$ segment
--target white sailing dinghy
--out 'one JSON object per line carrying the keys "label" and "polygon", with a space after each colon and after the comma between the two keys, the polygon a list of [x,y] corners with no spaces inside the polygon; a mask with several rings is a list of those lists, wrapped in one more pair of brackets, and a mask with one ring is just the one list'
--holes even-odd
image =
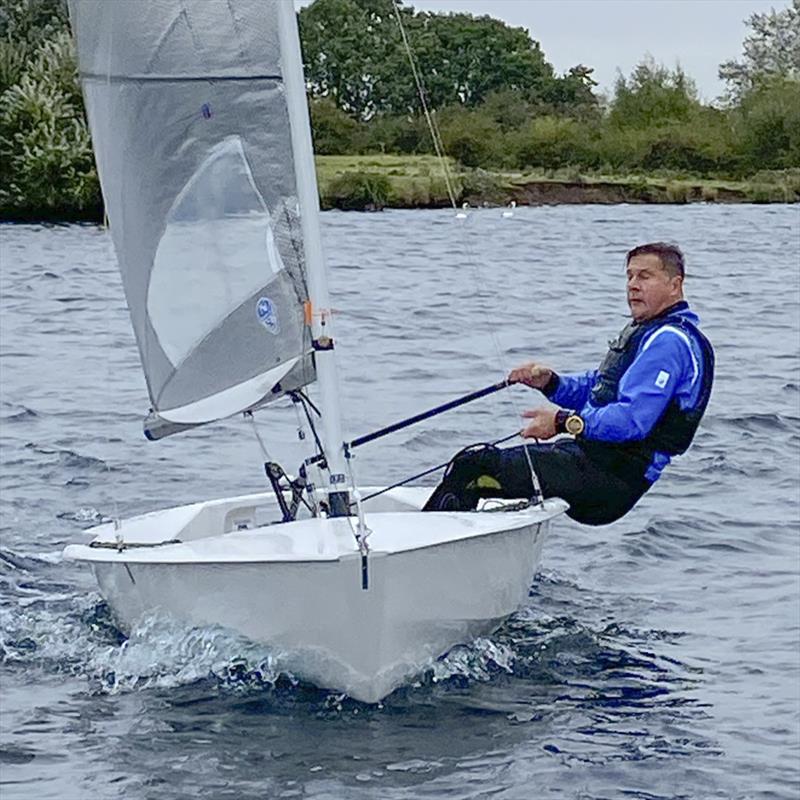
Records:
{"label": "white sailing dinghy", "polygon": [[347,481],[349,450],[341,432],[327,286],[319,232],[317,189],[295,12],[288,0],[127,0],[123,2],[69,0],[87,109],[111,232],[153,409],[144,426],[151,440],[253,410],[287,394],[313,416],[301,387],[318,380],[321,411],[320,453],[306,461],[293,482],[274,464],[265,464],[274,492],[196,503],[97,526],[91,544],[67,546],[64,557],[90,564],[103,594],[123,629],[131,629],[144,615],[163,612],[193,625],[221,625],[268,644],[281,665],[299,677],[370,703],[379,700],[453,646],[489,632],[523,603],[538,563],[547,523],[567,506],[557,498],[502,512],[421,512],[428,488],[358,489]]}

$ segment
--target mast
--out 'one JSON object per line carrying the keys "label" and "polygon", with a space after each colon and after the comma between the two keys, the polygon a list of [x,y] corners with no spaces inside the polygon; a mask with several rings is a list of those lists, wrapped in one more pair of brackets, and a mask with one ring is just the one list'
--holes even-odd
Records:
{"label": "mast", "polygon": [[338,390],[338,385],[326,271],[321,242],[319,219],[319,201],[310,125],[296,16],[292,0],[280,0],[276,3],[286,99],[289,115],[302,229],[307,268],[312,334],[315,345],[315,361],[320,390],[323,428],[322,439],[328,468],[329,486],[329,503],[332,517],[349,515],[349,498],[345,482],[345,461]]}

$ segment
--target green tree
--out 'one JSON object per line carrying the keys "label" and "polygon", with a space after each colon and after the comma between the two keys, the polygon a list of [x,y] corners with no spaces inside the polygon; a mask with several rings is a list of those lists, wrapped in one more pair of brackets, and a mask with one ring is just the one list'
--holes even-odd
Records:
{"label": "green tree", "polygon": [[482,109],[468,109],[460,106],[446,108],[440,115],[439,126],[443,146],[447,155],[457,160],[463,165],[469,167],[496,165],[502,156],[502,132],[491,116]]}
{"label": "green tree", "polygon": [[609,117],[610,124],[620,128],[644,128],[676,122],[685,121],[701,108],[694,84],[679,67],[672,71],[662,65],[656,64],[650,56],[635,67],[628,79],[620,74],[617,79]]}
{"label": "green tree", "polygon": [[[486,16],[477,18],[467,14],[419,14],[412,22],[409,38],[433,106],[437,107],[457,103],[473,107],[479,105],[493,92],[511,90],[528,99],[544,97],[555,80],[553,68],[545,59],[538,42],[532,40],[525,29],[509,27],[501,21]],[[418,31],[427,29],[431,35],[417,35]]]}
{"label": "green tree", "polygon": [[505,89],[489,93],[482,104],[482,108],[504,132],[517,129],[524,125],[535,113],[534,107],[519,91],[511,89]]}
{"label": "green tree", "polygon": [[46,41],[67,28],[67,19],[66,6],[64,0],[4,0],[0,5],[0,94],[19,80],[37,49]]}
{"label": "green tree", "polygon": [[731,174],[740,172],[741,158],[734,143],[733,129],[730,113],[703,105],[699,100],[693,83],[678,66],[672,71],[648,57],[636,66],[628,78],[619,75],[608,115],[601,126],[600,135],[592,139],[589,150],[594,153],[597,164],[615,171],[676,171],[698,174],[724,173]]}
{"label": "green tree", "polygon": [[745,22],[750,31],[743,41],[743,53],[741,59],[728,61],[719,66],[719,77],[728,83],[727,99],[733,104],[737,104],[751,91],[777,78],[800,80],[800,0],[792,0],[791,6],[778,11],[772,10],[767,13],[755,13]]}
{"label": "green tree", "polygon": [[568,70],[566,74],[556,78],[546,91],[544,98],[548,103],[552,111],[569,116],[586,118],[597,116],[600,109],[598,99],[594,92],[597,82],[592,78],[593,68],[578,64]]}
{"label": "green tree", "polygon": [[332,155],[358,153],[362,146],[363,136],[361,124],[336,106],[330,98],[320,98],[310,101],[310,111],[311,123],[315,153],[322,155]]}
{"label": "green tree", "polygon": [[18,81],[0,94],[0,207],[44,216],[57,215],[65,211],[95,213],[100,206],[100,196],[89,132],[83,116],[71,38],[65,29],[41,44]]}
{"label": "green tree", "polygon": [[588,126],[572,119],[554,116],[542,116],[534,119],[520,129],[516,136],[512,137],[514,154],[516,165],[520,168],[540,167],[546,169],[557,169],[568,166],[577,166],[590,167],[595,166],[596,157],[591,146],[592,131]]}
{"label": "green tree", "polygon": [[498,20],[466,14],[439,14],[416,12],[410,7],[400,7],[396,14],[392,0],[318,0],[298,13],[308,89],[312,97],[328,97],[343,111],[362,119],[369,119],[377,113],[392,114],[420,113],[421,102],[396,16],[401,18],[419,75],[423,76],[426,101],[434,109],[451,105],[478,106],[493,92],[512,90],[525,101],[545,102],[553,98],[592,94],[585,75],[577,72],[559,80],[537,44],[523,28],[512,28]]}
{"label": "green tree", "polygon": [[768,82],[763,82],[745,95],[739,107],[734,114],[738,143],[745,166],[751,171],[800,167],[800,81],[787,78],[774,78]]}
{"label": "green tree", "polygon": [[364,145],[365,151],[387,153],[405,153],[412,154],[433,152],[433,145],[426,120],[420,115],[407,114],[405,115],[377,114],[366,124],[366,131]]}
{"label": "green tree", "polygon": [[312,97],[328,98],[340,109],[358,118],[366,119],[373,115],[380,105],[376,101],[376,86],[381,84],[385,76],[387,63],[398,43],[391,34],[394,15],[392,0],[318,0],[300,11],[298,17],[307,87]]}

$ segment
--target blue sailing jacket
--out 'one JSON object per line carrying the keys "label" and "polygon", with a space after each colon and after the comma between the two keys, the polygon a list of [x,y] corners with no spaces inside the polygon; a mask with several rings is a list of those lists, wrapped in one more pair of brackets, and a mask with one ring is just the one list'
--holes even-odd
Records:
{"label": "blue sailing jacket", "polygon": [[585,421],[585,430],[579,440],[589,455],[606,461],[611,469],[652,482],[656,480],[673,455],[684,452],[688,447],[709,399],[714,367],[713,349],[699,330],[699,319],[685,301],[681,301],[653,320],[629,324],[610,346],[609,353],[599,369],[573,375],[557,375],[547,388],[546,394],[561,407],[575,410]]}

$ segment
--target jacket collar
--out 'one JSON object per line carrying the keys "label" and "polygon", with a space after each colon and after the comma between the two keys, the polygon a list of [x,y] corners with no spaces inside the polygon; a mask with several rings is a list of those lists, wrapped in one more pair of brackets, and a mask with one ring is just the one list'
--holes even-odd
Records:
{"label": "jacket collar", "polygon": [[685,311],[689,309],[689,305],[687,301],[683,299],[665,309],[659,314],[654,317],[635,324],[636,325],[647,325],[661,320],[671,315]]}

